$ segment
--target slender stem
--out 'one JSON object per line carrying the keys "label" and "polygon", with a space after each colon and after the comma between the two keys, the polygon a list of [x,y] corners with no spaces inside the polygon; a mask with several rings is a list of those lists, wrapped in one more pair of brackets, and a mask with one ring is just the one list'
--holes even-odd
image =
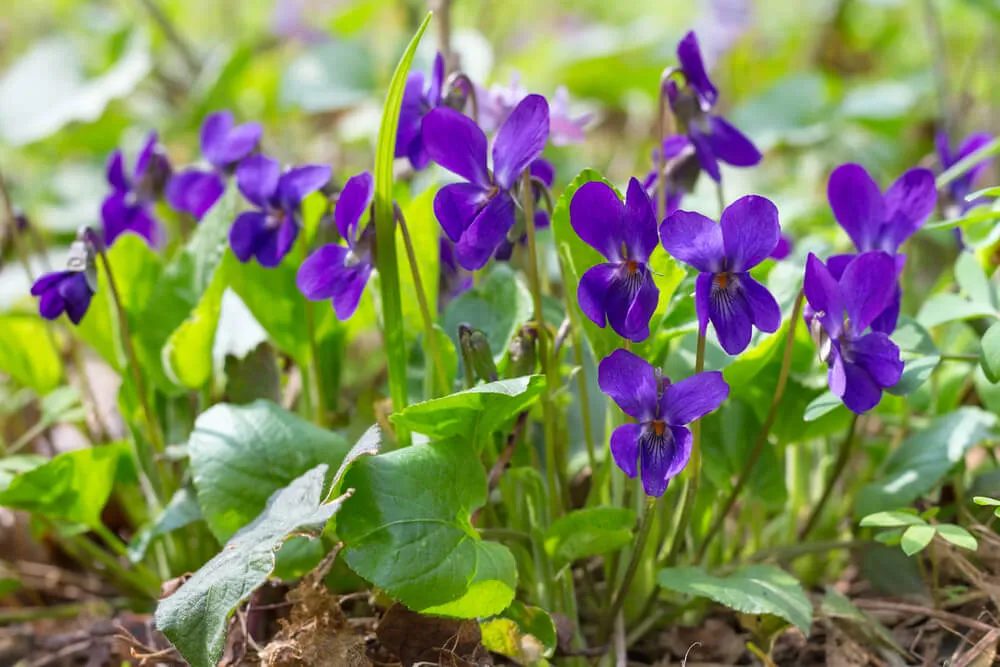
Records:
{"label": "slender stem", "polygon": [[640,564],[653,523],[654,511],[658,498],[653,496],[646,497],[645,508],[638,531],[635,545],[632,554],[621,583],[612,599],[611,605],[605,613],[603,618],[599,635],[602,643],[606,640],[612,623],[621,610],[626,596]]}
{"label": "slender stem", "polygon": [[[326,410],[320,368],[318,346],[316,336],[315,316],[313,302],[309,299],[305,299],[306,311],[306,321],[310,351],[310,362],[311,372],[307,373],[309,377],[303,376],[303,394],[306,398],[311,394],[315,396],[315,401],[310,401],[315,407],[311,410],[313,419],[318,425],[323,426],[326,422]],[[302,262],[306,260],[308,253],[308,245],[303,238],[301,244]]]}
{"label": "slender stem", "polygon": [[995,154],[1000,153],[1000,138],[997,138],[960,160],[938,176],[935,182],[936,187],[940,190],[944,188],[952,182],[962,176],[978,163],[988,157]]}
{"label": "slender stem", "polygon": [[803,527],[798,534],[798,541],[803,542],[818,522],[824,509],[832,494],[837,482],[847,466],[856,436],[857,428],[859,421],[859,416],[855,415],[852,421],[847,435],[842,445],[832,473],[825,486],[819,501],[813,509]]}
{"label": "slender stem", "polygon": [[943,361],[970,362],[977,363],[981,360],[979,354],[940,354],[940,360]]}
{"label": "slender stem", "polygon": [[419,306],[424,325],[425,335],[442,392],[446,392],[450,389],[435,330],[433,320],[423,285],[414,248],[405,218],[398,204],[394,203],[395,215],[401,231],[410,267]]}
{"label": "slender stem", "polygon": [[457,84],[461,83],[469,93],[467,99],[471,107],[471,117],[474,122],[478,124],[479,120],[479,116],[478,101],[475,94],[475,86],[469,77],[465,74],[461,72],[456,72],[449,77],[446,89],[454,88]]}
{"label": "slender stem", "polygon": [[452,69],[456,64],[452,62],[451,39],[451,17],[450,12],[451,0],[430,0],[429,5],[429,9],[434,12],[437,19],[438,31],[437,29],[438,45],[438,49],[442,54],[445,64],[446,73]]}
{"label": "slender stem", "polygon": [[721,179],[716,183],[717,199],[719,208],[719,212],[720,218],[725,208],[725,199],[724,194],[723,187]]}
{"label": "slender stem", "polygon": [[[700,449],[701,431],[700,419],[691,424],[692,436],[692,451],[688,468],[690,473],[684,495],[681,498],[682,508],[670,549],[664,560],[667,565],[672,564],[677,556],[684,541],[686,532],[690,522],[701,476],[701,453]],[[697,346],[695,369],[695,375],[703,371],[706,341],[704,333],[699,332]]]}
{"label": "slender stem", "polygon": [[786,388],[791,362],[796,330],[804,301],[804,291],[800,291],[795,301],[785,341],[785,347],[777,384],[768,414],[762,426],[761,431],[741,472],[737,482],[707,533],[695,556],[694,563],[697,564],[701,562],[713,538],[722,527],[728,514],[732,509],[741,493],[748,482],[755,465],[767,442],[770,430],[775,420]]}
{"label": "slender stem", "polygon": [[556,453],[556,427],[551,395],[554,374],[552,360],[549,356],[549,331],[545,325],[538,259],[536,233],[534,219],[534,196],[530,172],[526,169],[523,173],[521,191],[523,212],[525,217],[528,251],[528,274],[533,302],[534,320],[537,324],[539,353],[542,370],[546,378],[546,384],[542,397],[542,403],[545,426],[545,458],[548,483],[554,518],[560,514],[560,493],[557,486]]}
{"label": "slender stem", "polygon": [[139,0],[147,12],[179,54],[192,77],[198,74],[200,66],[193,50],[167,16],[154,0]]}
{"label": "slender stem", "polygon": [[[588,462],[592,475],[597,475],[596,448],[590,414],[589,395],[583,350],[583,342],[580,332],[580,327],[576,312],[576,305],[571,294],[567,291],[565,295],[567,317],[569,318],[574,356],[574,361],[579,369],[577,376],[580,409],[583,426],[584,437],[587,449]],[[563,285],[568,284],[568,277],[565,265],[560,255],[559,266]]]}

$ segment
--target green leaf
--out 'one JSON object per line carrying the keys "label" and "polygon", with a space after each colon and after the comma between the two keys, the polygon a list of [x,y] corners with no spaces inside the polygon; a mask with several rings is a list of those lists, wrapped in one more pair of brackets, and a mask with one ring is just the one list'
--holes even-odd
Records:
{"label": "green leaf", "polygon": [[995,309],[996,305],[993,301],[993,290],[981,264],[974,253],[964,252],[959,255],[955,268],[955,278],[961,291],[973,302],[980,303]]}
{"label": "green leaf", "polygon": [[167,374],[174,382],[190,389],[198,389],[208,384],[211,379],[214,367],[213,356],[213,347],[222,307],[222,299],[226,286],[225,277],[222,271],[217,271],[208,289],[202,296],[193,313],[168,338],[163,355],[163,363]]}
{"label": "green leaf", "polygon": [[271,575],[275,562],[275,553],[289,536],[306,533],[318,535],[332,516],[339,510],[346,495],[326,503],[322,502],[327,465],[321,464],[277,491],[269,498],[263,511],[254,521],[233,535],[223,549],[172,595],[160,601],[155,614],[156,625],[168,638],[193,667],[214,667],[222,657],[229,617],[235,608],[249,597]]}
{"label": "green leaf", "polygon": [[860,490],[855,507],[856,516],[862,516],[885,510],[909,506],[919,497],[933,489],[952,467],[964,459],[965,452],[978,443],[992,436],[997,419],[994,415],[974,407],[961,407],[953,412],[936,418],[924,430],[911,434],[889,456],[883,464],[879,481],[867,485]]}
{"label": "green leaf", "polygon": [[805,411],[804,420],[807,422],[815,421],[839,407],[843,407],[842,400],[830,391],[826,391],[810,402]]}
{"label": "green leaf", "polygon": [[923,229],[928,230],[942,230],[953,229],[959,227],[967,227],[985,222],[991,222],[1000,219],[1000,211],[985,209],[976,209],[965,215],[959,217],[936,222],[925,225]]}
{"label": "green leaf", "polygon": [[40,394],[48,393],[60,385],[62,377],[62,362],[52,342],[54,333],[49,330],[50,324],[36,316],[24,314],[0,314],[0,371],[8,375],[20,384],[30,388]]}
{"label": "green leaf", "polygon": [[464,323],[484,332],[496,363],[502,359],[519,327],[532,318],[532,305],[530,293],[527,288],[507,264],[497,264],[479,284],[465,292],[449,303],[443,316],[443,327],[457,350],[461,350],[458,338],[458,326]]}
{"label": "green leaf", "polygon": [[137,563],[143,559],[149,547],[155,539],[159,537],[201,520],[203,516],[194,491],[188,487],[181,487],[173,496],[154,521],[145,527],[136,534],[128,546],[128,558],[133,563]]}
{"label": "green leaf", "polygon": [[901,377],[897,384],[886,390],[891,394],[899,396],[909,395],[927,381],[940,362],[940,353],[929,332],[915,320],[906,316],[901,316],[896,329],[890,338],[899,346],[904,363],[904,369]]}
{"label": "green leaf", "polygon": [[479,537],[469,520],[472,511],[484,504],[486,497],[486,477],[484,468],[468,443],[460,439],[408,447],[357,462],[345,476],[344,486],[356,489],[338,520],[337,534],[345,543],[344,559],[354,571],[411,609],[421,611],[461,600],[461,609],[448,610],[472,617],[493,613],[506,594],[501,586],[475,600],[465,597],[475,582],[480,567],[489,568],[490,581],[509,582],[513,576],[502,570],[514,562],[499,554],[506,547],[483,549],[479,547]]}
{"label": "green leaf", "polygon": [[52,37],[39,42],[7,71],[0,83],[0,138],[12,145],[24,145],[50,136],[73,121],[92,122],[100,119],[110,101],[129,95],[153,68],[149,40],[144,31],[137,30],[132,33],[121,57],[103,73],[89,79],[86,74],[85,64],[88,60],[75,44],[75,40],[62,37]]}
{"label": "green leaf", "polygon": [[[393,166],[398,124],[403,94],[410,66],[421,38],[430,23],[432,14],[428,13],[400,59],[389,85],[381,119],[376,150],[374,172],[374,214],[377,246],[379,250],[377,260],[382,307],[383,337],[387,359],[389,388],[394,410],[399,411],[407,407],[407,351],[401,301],[401,291],[395,242],[395,226],[393,202]],[[404,430],[396,434],[403,445],[408,444],[409,436]]]}
{"label": "green leaf", "polygon": [[514,598],[517,582],[517,566],[513,555],[507,547],[494,542],[475,541],[474,545],[477,551],[477,567],[475,575],[465,593],[459,599],[440,605],[432,606],[421,610],[422,613],[447,617],[468,618],[484,617],[498,614],[508,607]]}
{"label": "green leaf", "polygon": [[981,506],[1000,506],[1000,500],[994,498],[979,496],[973,498],[974,503]]}
{"label": "green leaf", "polygon": [[924,549],[933,540],[936,530],[934,526],[926,525],[912,525],[903,532],[900,543],[902,550],[906,555],[911,556]]}
{"label": "green leaf", "polygon": [[535,661],[525,659],[535,652],[542,653],[538,657],[550,657],[555,651],[557,644],[557,636],[555,624],[550,615],[542,608],[525,605],[519,601],[514,601],[499,617],[481,623],[482,643],[489,651],[521,660],[523,664],[534,664]]}
{"label": "green leaf", "polygon": [[101,513],[112,491],[120,456],[128,449],[124,441],[68,452],[59,455],[42,465],[19,474],[11,480],[9,487],[0,493],[0,506],[26,511],[54,519],[59,519],[94,527],[101,526]]}
{"label": "green leaf", "polygon": [[978,303],[970,301],[957,294],[949,293],[933,295],[924,302],[917,316],[917,320],[923,327],[930,329],[938,325],[954,321],[973,319],[981,317],[997,318],[997,311],[987,304]]}
{"label": "green leaf", "polygon": [[978,550],[978,542],[974,536],[967,530],[957,525],[951,524],[941,524],[936,526],[938,535],[949,542],[961,548],[973,551]]}
{"label": "green leaf", "polygon": [[168,264],[154,287],[141,317],[142,326],[133,332],[137,339],[137,353],[143,366],[159,389],[171,395],[183,391],[164,369],[164,350],[174,333],[194,312],[212,283],[227,247],[229,230],[235,217],[239,199],[236,186],[232,184],[200,223],[188,243]]}
{"label": "green leaf", "polygon": [[21,454],[0,458],[0,492],[6,490],[14,479],[20,474],[34,469],[46,463],[48,459],[42,456],[31,454]]}
{"label": "green leaf", "polygon": [[215,405],[197,418],[188,445],[192,478],[203,513],[211,531],[223,543],[259,514],[272,494],[320,463],[326,463],[332,468],[341,465],[350,448],[341,436],[317,427],[270,402],[261,400],[245,406],[222,404]]}
{"label": "green leaf", "polygon": [[864,527],[893,527],[915,525],[926,525],[926,521],[920,517],[906,512],[896,511],[885,511],[868,515],[861,519],[860,525]]}
{"label": "green leaf", "polygon": [[980,363],[983,371],[988,380],[994,384],[1000,382],[1000,322],[995,322],[987,329],[980,342]]}
{"label": "green leaf", "polygon": [[784,349],[789,321],[785,320],[779,330],[775,333],[762,336],[756,345],[742,353],[734,362],[722,370],[724,377],[729,385],[740,385],[748,382],[766,367],[778,351]]}
{"label": "green leaf", "polygon": [[478,448],[488,436],[536,402],[544,389],[546,379],[540,374],[489,383],[447,396],[411,405],[404,410],[391,416],[392,422],[407,429],[424,434],[433,439],[459,438]]}
{"label": "green leaf", "polygon": [[782,618],[808,634],[812,617],[812,606],[796,579],[781,569],[770,565],[750,565],[741,567],[725,577],[715,577],[699,567],[680,567],[663,569],[659,572],[657,580],[662,587],[679,592],[702,597],[707,597],[718,603],[740,612],[748,614],[771,614]]}
{"label": "green leaf", "polygon": [[[439,248],[441,229],[433,211],[433,202],[438,188],[430,187],[402,207],[418,264],[419,273],[432,319],[438,311],[437,301],[440,265]],[[417,297],[416,288],[406,252],[401,229],[397,229],[396,238],[396,251],[399,258],[400,286],[402,293],[402,314],[406,329],[408,345],[412,345],[417,336],[417,332],[424,333],[424,324]]]}
{"label": "green leaf", "polygon": [[632,509],[609,507],[592,507],[572,511],[553,522],[545,533],[544,547],[549,556],[560,563],[570,563],[579,559],[615,551],[631,542],[636,521],[636,514]]}

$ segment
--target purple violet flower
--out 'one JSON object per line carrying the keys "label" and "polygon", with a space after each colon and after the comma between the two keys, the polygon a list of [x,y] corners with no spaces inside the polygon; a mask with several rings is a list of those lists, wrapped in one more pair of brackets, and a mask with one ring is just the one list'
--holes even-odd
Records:
{"label": "purple violet flower", "polygon": [[106,169],[106,177],[113,190],[104,200],[101,211],[105,244],[109,246],[124,232],[131,231],[141,236],[153,247],[159,247],[163,241],[163,231],[153,211],[156,200],[162,195],[164,187],[171,174],[171,169],[168,159],[158,143],[156,133],[152,131],[138,157],[131,176],[126,173],[125,160],[121,150],[114,151],[110,157]]}
{"label": "purple violet flower", "polygon": [[374,226],[369,223],[369,211],[374,195],[374,181],[370,172],[363,172],[350,178],[346,183],[337,202],[334,215],[337,228],[348,247],[330,243],[317,249],[302,263],[297,275],[297,286],[306,298],[314,301],[331,299],[335,314],[340,321],[348,320],[355,312],[374,268]]}
{"label": "purple violet flower", "polygon": [[443,312],[448,303],[474,286],[473,274],[459,267],[455,254],[454,243],[443,234],[439,240],[439,256],[440,264],[439,287],[439,311]]}
{"label": "purple violet flower", "polygon": [[[953,154],[950,150],[950,145],[947,134],[943,132],[938,132],[935,138],[935,144],[943,172],[992,141],[992,136],[983,132],[975,133],[968,136],[959,144],[957,151]],[[957,214],[961,215],[976,205],[978,202],[967,202],[966,197],[972,192],[975,181],[982,175],[993,159],[991,155],[976,164],[962,176],[952,181],[947,187],[949,204],[958,208]]]}
{"label": "purple violet flower", "polygon": [[493,165],[492,173],[487,166],[487,139],[485,133],[469,118],[448,107],[437,107],[424,117],[422,129],[425,148],[433,161],[469,181],[447,185],[438,192],[434,201],[435,214],[448,237],[456,243],[456,254],[459,264],[470,271],[482,268],[504,240],[515,221],[515,202],[513,193],[522,172],[539,157],[547,142],[549,127],[548,104],[543,96],[530,95],[520,102],[497,133],[492,147]]}
{"label": "purple violet flower", "polygon": [[394,157],[407,157],[415,170],[425,169],[431,159],[425,148],[422,131],[422,120],[428,112],[442,104],[442,94],[445,72],[445,61],[440,51],[436,56],[430,78],[426,78],[423,72],[416,71],[409,74],[403,94]]}
{"label": "purple violet flower", "polygon": [[804,284],[806,299],[813,312],[810,329],[818,344],[820,357],[828,366],[828,380],[831,391],[840,398],[851,411],[860,414],[876,406],[880,402],[883,389],[894,386],[899,380],[904,368],[899,349],[886,333],[875,331],[864,333],[879,314],[883,312],[892,298],[896,266],[892,256],[882,251],[868,251],[850,259],[838,280],[813,253],[807,260]]}
{"label": "purple violet flower", "polygon": [[[831,174],[828,185],[828,199],[836,219],[850,237],[859,252],[881,250],[896,256],[897,276],[905,263],[905,255],[897,254],[901,245],[923,225],[936,206],[937,196],[934,176],[929,170],[921,168],[910,169],[898,178],[883,195],[876,183],[861,165],[851,163],[840,166]],[[900,309],[901,290],[896,280],[894,296],[887,305],[886,310],[873,321],[872,328],[888,334],[895,330]]]}
{"label": "purple violet flower", "polygon": [[720,344],[729,355],[737,355],[748,347],[754,326],[763,332],[774,333],[781,325],[781,310],[771,293],[750,275],[749,271],[769,256],[778,244],[780,235],[777,209],[771,201],[761,196],[749,195],[736,200],[724,210],[719,224],[698,213],[679,210],[666,218],[659,230],[663,245],[669,254],[699,271],[695,296],[701,336],[705,333],[709,320],[713,324]]}
{"label": "purple violet flower", "polygon": [[204,121],[201,128],[200,139],[202,156],[213,166],[211,170],[189,167],[174,175],[166,187],[166,198],[174,209],[191,214],[197,220],[201,220],[223,194],[226,186],[225,178],[234,171],[238,163],[256,150],[263,132],[262,124],[250,121],[236,126],[232,112],[226,110],[210,114]]}
{"label": "purple violet flower", "polygon": [[[529,172],[533,178],[538,178],[550,191],[554,183],[555,172],[552,164],[543,158],[538,158],[529,167]],[[547,210],[540,206],[542,191],[538,186],[533,184],[532,188],[534,196],[534,224],[536,229],[541,229],[549,227],[551,221]],[[514,244],[509,238],[505,238],[498,247],[494,255],[495,259],[499,261],[509,261],[513,253]],[[527,236],[526,231],[518,238],[517,243],[522,244],[526,242]]]}
{"label": "purple violet flower", "polygon": [[31,295],[39,297],[39,312],[42,317],[49,320],[55,320],[64,312],[74,325],[80,324],[97,289],[97,273],[93,246],[85,240],[79,238],[71,245],[66,270],[44,274],[37,279],[31,289]]}
{"label": "purple violet flower", "polygon": [[654,282],[648,262],[657,245],[656,221],[651,203],[639,181],[631,178],[624,204],[611,187],[600,181],[585,182],[575,193],[570,203],[570,219],[573,229],[582,240],[602,254],[609,261],[589,268],[581,277],[577,295],[580,308],[589,319],[603,329],[607,321],[618,335],[634,342],[641,342],[649,336],[649,324],[659,299],[659,291]]}
{"label": "purple violet flower", "polygon": [[705,71],[697,40],[693,32],[689,32],[678,45],[677,54],[687,86],[682,90],[673,79],[666,82],[666,91],[673,113],[693,144],[699,161],[710,177],[718,183],[721,179],[719,161],[738,167],[749,167],[758,164],[763,157],[751,140],[720,116],[709,113],[717,100],[717,91]]}
{"label": "purple violet flower", "polygon": [[[520,85],[519,76],[516,72],[512,75],[510,85],[506,87],[496,83],[487,90],[477,86],[474,92],[476,98],[479,124],[487,134],[496,130],[502,125],[513,110],[528,94],[527,89]],[[553,145],[560,146],[583,143],[585,139],[585,129],[594,117],[591,113],[573,117],[569,109],[569,94],[566,86],[558,86],[554,94],[550,107],[550,139]]]}
{"label": "purple violet flower", "polygon": [[307,195],[320,189],[330,181],[331,169],[326,165],[306,165],[289,169],[282,173],[279,161],[258,154],[245,159],[239,163],[236,172],[237,185],[242,193],[257,209],[239,214],[230,229],[230,244],[236,257],[244,263],[255,257],[261,266],[269,268],[277,267],[293,246],[299,231],[300,204]]}
{"label": "purple violet flower", "polygon": [[613,399],[620,409],[638,422],[621,425],[613,433],[610,440],[611,451],[617,465],[632,479],[641,471],[643,487],[647,495],[659,497],[664,493],[670,480],[682,471],[690,458],[693,438],[687,425],[718,408],[729,395],[729,386],[718,371],[700,373],[674,384],[642,358],[624,349],[618,349],[599,363],[598,380],[601,390]]}
{"label": "purple violet flower", "polygon": [[[671,135],[663,140],[663,158],[665,162],[663,168],[667,170],[666,183],[667,198],[665,215],[669,215],[678,209],[685,194],[692,191],[700,173],[700,165],[695,155],[693,146],[686,135]],[[659,150],[654,149],[652,157],[653,166],[643,181],[643,186],[656,209],[660,200],[658,193],[659,184],[658,171],[660,164]]]}

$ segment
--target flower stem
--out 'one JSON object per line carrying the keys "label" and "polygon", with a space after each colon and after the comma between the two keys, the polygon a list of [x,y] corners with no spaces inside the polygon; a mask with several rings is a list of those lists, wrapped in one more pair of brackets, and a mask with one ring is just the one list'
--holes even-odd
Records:
{"label": "flower stem", "polygon": [[803,542],[818,522],[824,508],[832,495],[834,487],[847,466],[856,436],[857,428],[859,421],[859,415],[855,415],[852,421],[847,435],[842,445],[832,473],[825,486],[819,501],[813,509],[803,527],[798,534],[798,541]]}
{"label": "flower stem", "polygon": [[622,608],[626,596],[637,571],[653,524],[654,511],[658,498],[653,496],[647,496],[644,510],[637,534],[636,542],[622,581],[615,594],[609,607],[605,613],[602,621],[599,635],[602,642],[606,640],[612,624]]}
{"label": "flower stem", "polygon": [[[574,355],[574,361],[579,370],[577,376],[580,409],[583,426],[584,437],[587,449],[588,462],[592,475],[597,475],[596,450],[590,415],[589,395],[583,350],[583,342],[580,332],[580,324],[575,311],[576,305],[573,300],[573,295],[566,291],[565,297],[567,315],[570,321],[570,332]],[[563,285],[568,284],[568,277],[565,265],[560,256],[559,266]]]}
{"label": "flower stem", "polygon": [[[669,551],[661,561],[669,565],[675,560],[685,539],[685,535],[690,522],[701,476],[701,454],[700,450],[701,432],[700,418],[691,425],[692,435],[692,451],[689,466],[690,473],[684,494],[681,499],[682,506],[680,516],[674,534]],[[698,336],[695,369],[695,375],[703,371],[706,341],[704,333],[700,332]]]}
{"label": "flower stem", "polygon": [[416,293],[417,299],[424,325],[425,335],[442,392],[446,392],[450,389],[444,364],[442,359],[432,316],[429,308],[412,241],[405,218],[399,206],[394,201],[394,209],[397,221],[400,227]]}
{"label": "flower stem", "polygon": [[739,496],[748,482],[755,465],[767,442],[769,432],[774,422],[786,388],[790,368],[796,330],[804,302],[804,291],[800,290],[794,305],[786,336],[784,353],[776,387],[769,411],[757,439],[734,487],[707,533],[694,559],[694,565],[701,562],[714,536],[722,527],[727,516],[735,504]]}
{"label": "flower stem", "polygon": [[523,213],[525,217],[528,252],[528,274],[533,302],[534,320],[538,328],[539,355],[542,371],[546,378],[546,383],[542,397],[545,437],[545,461],[553,519],[561,513],[561,498],[557,480],[556,447],[556,428],[554,408],[551,398],[554,372],[552,366],[552,360],[549,356],[549,332],[544,321],[544,317],[534,218],[534,196],[530,172],[526,169],[523,173],[521,192]]}
{"label": "flower stem", "polygon": [[[322,427],[326,421],[326,411],[322,381],[320,375],[320,368],[318,347],[316,337],[315,313],[312,300],[305,299],[306,309],[306,320],[310,350],[310,364],[311,369],[307,377],[303,375],[303,395],[308,398],[314,391],[315,401],[308,401],[315,407],[311,410],[314,421]],[[303,238],[301,245],[302,251],[302,261],[304,262],[308,255],[308,245]]]}

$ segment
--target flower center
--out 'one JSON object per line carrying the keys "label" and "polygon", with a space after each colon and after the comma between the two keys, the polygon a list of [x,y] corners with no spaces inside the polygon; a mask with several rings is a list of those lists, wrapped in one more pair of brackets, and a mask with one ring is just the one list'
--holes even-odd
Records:
{"label": "flower center", "polygon": [[626,263],[627,269],[630,275],[634,275],[638,270],[638,263],[633,260],[627,260]]}
{"label": "flower center", "polygon": [[286,214],[280,209],[272,208],[267,211],[265,223],[266,227],[270,229],[277,229],[283,222]]}
{"label": "flower center", "polygon": [[654,432],[658,437],[663,436],[666,426],[665,422],[661,420],[654,420],[652,424]]}
{"label": "flower center", "polygon": [[731,278],[730,274],[726,272],[715,274],[714,281],[717,286],[721,289],[725,289],[729,283]]}

